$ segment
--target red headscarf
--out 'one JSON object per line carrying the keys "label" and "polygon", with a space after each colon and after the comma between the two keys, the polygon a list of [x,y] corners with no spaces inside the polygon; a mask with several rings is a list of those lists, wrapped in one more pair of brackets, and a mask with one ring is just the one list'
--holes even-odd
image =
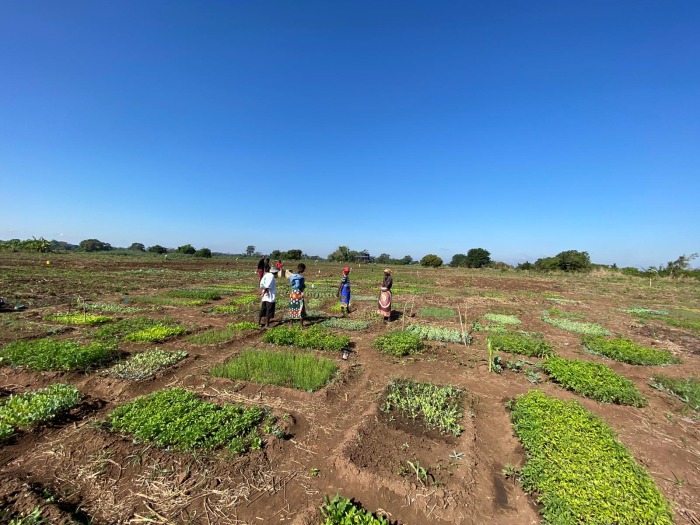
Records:
{"label": "red headscarf", "polygon": [[342,271],[344,275],[345,274],[348,274],[350,272],[350,268],[348,267],[344,267]]}

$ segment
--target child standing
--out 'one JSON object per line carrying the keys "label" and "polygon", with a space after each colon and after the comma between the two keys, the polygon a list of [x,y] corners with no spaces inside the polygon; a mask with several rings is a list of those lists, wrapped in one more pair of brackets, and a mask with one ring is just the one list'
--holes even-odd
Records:
{"label": "child standing", "polygon": [[344,267],[342,271],[342,277],[338,289],[336,296],[340,298],[340,306],[343,316],[347,315],[351,311],[349,310],[351,298],[350,280],[349,279],[350,267]]}

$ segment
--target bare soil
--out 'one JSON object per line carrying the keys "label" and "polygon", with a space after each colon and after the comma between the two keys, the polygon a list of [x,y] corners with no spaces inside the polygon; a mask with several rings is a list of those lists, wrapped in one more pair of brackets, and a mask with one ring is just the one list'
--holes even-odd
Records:
{"label": "bare soil", "polygon": [[[398,290],[402,281],[429,288],[426,292],[394,295],[395,320],[387,326],[378,321],[362,332],[349,332],[354,347],[348,362],[338,359],[341,375],[324,389],[312,393],[210,377],[211,366],[225,362],[245,348],[267,348],[260,330],[221,345],[193,345],[180,338],[156,346],[164,349],[186,349],[190,357],[148,381],[128,381],[105,377],[98,371],[87,373],[36,372],[0,367],[0,397],[36,389],[58,381],[75,385],[86,397],[81,405],[56,421],[18,434],[0,448],[0,508],[19,515],[39,508],[51,523],[135,524],[140,523],[243,524],[286,523],[304,525],[319,523],[324,496],[339,493],[398,524],[527,525],[541,522],[534,497],[523,492],[517,482],[501,473],[507,465],[522,466],[527,458],[512,431],[505,402],[535,387],[563,399],[575,399],[608,422],[674,506],[676,523],[700,524],[700,431],[697,417],[679,401],[648,386],[648,379],[657,372],[675,377],[697,376],[700,369],[700,339],[696,333],[664,325],[660,320],[639,320],[618,309],[629,306],[698,307],[699,285],[692,283],[658,283],[651,289],[640,279],[611,280],[604,275],[577,278],[517,275],[513,272],[411,269],[396,268],[394,279]],[[521,372],[488,373],[484,332],[475,332],[472,345],[432,342],[424,354],[402,359],[382,355],[370,345],[378,335],[413,321],[460,329],[460,319],[438,320],[420,316],[424,305],[459,309],[466,327],[488,312],[516,314],[526,330],[541,332],[559,355],[602,362],[634,381],[650,403],[645,409],[603,404],[573,394],[546,380],[534,385]],[[146,393],[181,385],[214,402],[241,402],[269,407],[286,422],[284,438],[271,438],[262,450],[236,457],[226,453],[188,454],[159,449],[107,430],[102,422],[111,409]],[[72,254],[52,257],[52,266],[84,276],[86,283],[94,283],[95,273],[108,282],[110,273],[141,269],[168,269],[168,278],[145,287],[113,281],[102,288],[80,289],[79,279],[39,274],[40,259],[0,255],[0,270],[13,277],[0,279],[0,294],[27,305],[27,310],[0,312],[0,343],[43,335],[45,313],[64,311],[77,294],[103,302],[123,303],[124,294],[113,290],[122,286],[131,295],[154,295],[189,282],[193,270],[249,270],[251,290],[257,288],[253,261],[170,261],[104,257],[93,259]],[[459,437],[440,435],[417,424],[379,411],[387,383],[399,376],[465,389],[463,432]],[[638,367],[614,362],[584,352],[578,336],[541,322],[541,311],[551,307],[579,314],[641,344],[667,349],[683,360],[682,366]],[[240,316],[212,316],[200,307],[167,307],[154,315],[167,315],[199,330],[241,320]],[[374,295],[380,282],[381,270],[360,267],[351,273],[354,295]],[[308,271],[308,282],[341,275],[337,267],[318,263]],[[358,300],[349,318],[368,318],[376,303]],[[425,467],[428,477],[420,478],[408,462]],[[559,294],[573,303],[550,302],[547,294]],[[125,344],[119,348],[127,354],[145,347]],[[80,329],[71,328],[62,337],[84,336]],[[20,265],[35,265],[23,278]],[[284,298],[280,299],[277,312],[284,311]],[[247,320],[256,320],[252,309]]]}

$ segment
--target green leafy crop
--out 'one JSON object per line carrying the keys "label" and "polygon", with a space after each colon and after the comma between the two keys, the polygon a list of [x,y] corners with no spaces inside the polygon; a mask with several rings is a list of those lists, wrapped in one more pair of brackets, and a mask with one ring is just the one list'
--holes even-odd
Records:
{"label": "green leafy crop", "polygon": [[634,383],[628,379],[619,375],[605,365],[598,363],[573,359],[567,359],[551,355],[543,364],[543,368],[553,380],[559,383],[566,388],[584,396],[602,402],[629,405],[640,407],[646,406],[647,401],[640,393]]}
{"label": "green leafy crop", "polygon": [[545,341],[541,339],[536,339],[523,334],[512,332],[507,332],[503,333],[493,333],[489,336],[492,346],[495,351],[502,351],[536,357],[547,357],[553,355],[553,351],[550,345]]}
{"label": "green leafy crop", "polygon": [[384,413],[396,410],[409,419],[420,420],[428,428],[434,428],[445,434],[460,435],[463,429],[459,422],[462,418],[461,407],[463,390],[450,386],[439,386],[429,383],[421,383],[407,379],[400,379],[391,382],[388,387],[386,397],[381,409]]}
{"label": "green leafy crop", "polygon": [[461,343],[465,341],[469,342],[469,338],[467,334],[463,334],[459,330],[441,327],[437,326],[437,327],[432,326],[411,324],[406,329],[406,331],[417,335],[422,339],[437,341]]}
{"label": "green leafy crop", "polygon": [[138,380],[152,377],[155,373],[168,367],[178,362],[188,356],[187,352],[181,351],[164,351],[157,348],[151,351],[131,355],[127,360],[116,364],[104,372],[108,375],[125,379],[134,380]]}
{"label": "green leafy crop", "polygon": [[25,367],[35,370],[43,371],[52,370],[84,370],[107,361],[114,356],[114,346],[97,343],[87,345],[81,345],[77,342],[68,340],[57,340],[49,338],[31,340],[20,340],[5,345],[0,351],[0,365],[9,365],[15,367]]}
{"label": "green leafy crop", "polygon": [[44,320],[66,324],[73,324],[96,325],[110,322],[114,320],[112,317],[106,316],[82,313],[67,313],[63,314],[59,314],[45,315]]}
{"label": "green leafy crop", "polygon": [[680,363],[680,359],[673,356],[669,351],[650,348],[646,347],[624,338],[608,338],[600,336],[586,336],[581,340],[590,353],[607,357],[617,361],[635,365],[664,365]]}
{"label": "green leafy crop", "polygon": [[326,494],[325,499],[325,504],[321,509],[322,516],[324,520],[322,525],[389,525],[389,523],[384,517],[376,517],[367,511],[358,506],[348,498],[343,498],[336,494],[331,500]]}
{"label": "green leafy crop", "polygon": [[610,335],[609,331],[599,324],[575,321],[565,318],[551,317],[547,315],[543,315],[542,321],[562,329],[570,332],[591,335]]}
{"label": "green leafy crop", "polygon": [[276,327],[269,330],[264,334],[263,339],[264,342],[285,346],[294,346],[300,348],[306,348],[322,350],[339,351],[346,349],[350,343],[350,338],[347,336],[339,336],[332,333],[323,326],[315,325],[307,329],[302,329],[297,326],[292,327],[282,326]]}
{"label": "green leafy crop", "polygon": [[515,432],[527,453],[528,463],[521,469],[520,478],[525,490],[537,495],[537,501],[543,505],[542,512],[546,523],[559,525],[602,524],[647,525],[671,525],[673,521],[669,504],[664,498],[645,469],[637,464],[606,423],[586,410],[576,401],[562,401],[535,390],[516,398],[512,406],[511,419]]}
{"label": "green leafy crop", "polygon": [[324,321],[320,324],[328,328],[345,329],[343,330],[358,331],[363,330],[369,327],[372,323],[368,321],[357,320],[344,318],[333,318],[333,317]]}
{"label": "green leafy crop", "polygon": [[372,346],[385,353],[400,357],[406,355],[419,353],[425,346],[421,339],[417,334],[402,330],[396,330],[380,336],[372,342]]}
{"label": "green leafy crop", "polygon": [[208,450],[224,447],[235,453],[243,453],[250,449],[259,449],[262,445],[262,440],[258,434],[257,427],[265,418],[265,412],[257,407],[246,408],[241,405],[226,404],[220,405],[200,400],[195,394],[182,388],[177,388],[155,392],[116,408],[107,418],[112,429],[131,434],[140,441],[151,442],[162,447],[171,447],[179,450],[192,451],[199,449]]}

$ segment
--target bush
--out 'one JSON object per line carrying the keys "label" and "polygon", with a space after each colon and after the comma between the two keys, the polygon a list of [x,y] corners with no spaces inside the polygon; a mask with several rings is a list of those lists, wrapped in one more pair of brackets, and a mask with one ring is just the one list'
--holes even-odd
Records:
{"label": "bush", "polygon": [[373,341],[372,346],[382,352],[396,356],[405,356],[411,354],[418,354],[425,346],[420,337],[413,333],[402,330],[397,330],[383,335]]}
{"label": "bush", "polygon": [[641,407],[646,406],[647,401],[640,393],[634,383],[628,379],[619,375],[603,364],[551,356],[543,363],[543,368],[552,379],[566,388],[586,397],[599,401]]}
{"label": "bush", "polygon": [[622,338],[608,338],[601,336],[585,336],[582,340],[582,342],[589,352],[609,358],[617,361],[635,365],[650,365],[654,366],[680,363],[681,360],[673,356],[669,351],[650,348],[638,344],[628,339]]}
{"label": "bush", "polygon": [[543,358],[553,355],[553,351],[550,345],[546,341],[539,339],[534,339],[525,335],[512,332],[504,333],[492,333],[488,338],[491,342],[492,347],[494,351],[502,351],[512,353],[521,354],[533,357],[539,357]]}
{"label": "bush", "polygon": [[212,253],[210,249],[206,248],[202,248],[202,249],[197,250],[194,254],[195,257],[206,258],[212,258]]}
{"label": "bush", "polygon": [[428,254],[422,258],[420,262],[421,266],[428,267],[433,267],[437,268],[443,265],[443,260],[439,256],[432,254]]}
{"label": "bush", "polygon": [[179,450],[192,451],[199,449],[210,450],[224,446],[233,453],[243,453],[250,449],[260,449],[263,442],[257,432],[257,425],[263,421],[266,412],[257,407],[246,408],[241,405],[219,405],[201,400],[193,393],[181,388],[154,392],[114,409],[107,419],[111,429],[131,434],[140,441],[151,442],[162,447],[172,447]]}
{"label": "bush", "polygon": [[4,346],[0,351],[0,364],[16,367],[26,367],[37,371],[60,370],[66,371],[73,370],[84,370],[105,362],[112,358],[114,354],[114,346],[97,343],[83,346],[77,342],[68,340],[56,340],[49,338],[44,339],[24,340],[15,341]]}
{"label": "bush", "polygon": [[644,468],[638,465],[605,422],[586,410],[576,401],[562,401],[534,390],[517,397],[513,403],[511,418],[514,430],[527,452],[528,461],[519,473],[524,490],[537,495],[537,502],[543,505],[542,513],[546,523],[562,525],[599,524],[672,525],[673,520],[670,506]]}

